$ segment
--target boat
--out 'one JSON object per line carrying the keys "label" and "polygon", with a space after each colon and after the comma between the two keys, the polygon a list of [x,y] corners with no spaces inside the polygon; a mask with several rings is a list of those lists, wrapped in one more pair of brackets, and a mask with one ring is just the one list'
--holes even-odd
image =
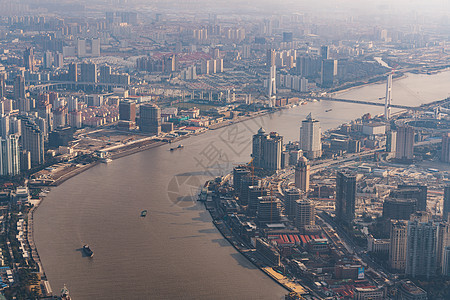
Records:
{"label": "boat", "polygon": [[94,253],[90,248],[88,244],[86,244],[83,246],[83,250],[86,255],[86,256],[90,257],[93,257],[94,255]]}
{"label": "boat", "polygon": [[329,109],[325,110],[325,112],[329,112],[333,110],[332,109]]}
{"label": "boat", "polygon": [[147,210],[143,210],[141,213],[141,217],[146,217],[147,213]]}
{"label": "boat", "polygon": [[70,296],[69,291],[64,283],[64,286],[62,290],[61,291],[61,295],[59,299],[64,300],[71,300],[72,298]]}
{"label": "boat", "polygon": [[174,151],[175,150],[184,148],[185,147],[181,144],[180,144],[176,147],[170,148],[170,151]]}

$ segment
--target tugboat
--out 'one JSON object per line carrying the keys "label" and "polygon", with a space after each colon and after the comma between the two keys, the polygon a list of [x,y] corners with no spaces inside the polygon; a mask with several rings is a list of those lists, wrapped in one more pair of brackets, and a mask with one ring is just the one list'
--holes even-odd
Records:
{"label": "tugboat", "polygon": [[94,253],[90,248],[88,244],[86,244],[83,246],[83,250],[86,255],[86,256],[90,257],[93,257],[94,255]]}
{"label": "tugboat", "polygon": [[61,291],[61,295],[59,299],[64,300],[70,300],[72,299],[69,294],[69,290],[67,288],[65,284],[64,283],[63,289]]}
{"label": "tugboat", "polygon": [[141,213],[141,217],[146,217],[147,213],[147,210],[143,210]]}

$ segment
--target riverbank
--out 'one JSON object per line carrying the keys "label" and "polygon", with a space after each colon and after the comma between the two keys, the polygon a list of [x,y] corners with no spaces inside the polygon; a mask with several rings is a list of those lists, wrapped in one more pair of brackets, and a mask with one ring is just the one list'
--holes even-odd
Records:
{"label": "riverbank", "polygon": [[253,265],[268,276],[270,278],[279,285],[286,289],[286,291],[290,292],[294,292],[300,295],[305,295],[310,294],[309,290],[303,286],[297,283],[291,281],[286,277],[276,271],[271,267],[264,266],[264,265],[259,263],[259,261],[250,255],[254,253],[254,249],[244,248],[238,245],[244,245],[239,241],[237,240],[232,231],[228,229],[226,225],[215,214],[217,207],[209,206],[207,201],[205,201],[204,204],[205,209],[208,211],[213,221],[212,222],[223,238],[227,240],[230,245]]}

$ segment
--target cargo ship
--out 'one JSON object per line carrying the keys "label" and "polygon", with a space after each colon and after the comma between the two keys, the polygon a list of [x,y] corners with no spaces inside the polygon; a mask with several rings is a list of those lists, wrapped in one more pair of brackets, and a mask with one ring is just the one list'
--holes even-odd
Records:
{"label": "cargo ship", "polygon": [[83,246],[83,250],[86,255],[86,256],[90,257],[93,257],[94,255],[94,253],[90,248],[88,244],[86,244]]}

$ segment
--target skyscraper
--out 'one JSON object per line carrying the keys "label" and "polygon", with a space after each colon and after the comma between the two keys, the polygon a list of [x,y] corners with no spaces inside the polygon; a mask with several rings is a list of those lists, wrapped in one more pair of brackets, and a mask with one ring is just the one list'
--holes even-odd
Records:
{"label": "skyscraper", "polygon": [[271,171],[275,171],[281,169],[281,159],[283,147],[283,137],[278,135],[279,134],[275,132],[271,132],[269,136],[265,132],[263,128],[258,129],[258,133],[253,136],[252,145],[252,163],[254,167]]}
{"label": "skyscraper", "polygon": [[132,101],[121,101],[119,104],[119,119],[128,121],[135,122],[136,114],[136,103]]}
{"label": "skyscraper", "polygon": [[390,239],[391,241],[389,249],[389,264],[392,269],[398,272],[404,272],[406,265],[407,232],[407,228],[408,222],[403,220],[392,220],[390,228]]}
{"label": "skyscraper", "polygon": [[303,156],[298,160],[298,162],[295,167],[295,186],[304,192],[308,192],[309,190],[310,169],[310,165],[307,159]]}
{"label": "skyscraper", "polygon": [[332,87],[336,78],[337,72],[338,64],[337,60],[331,59],[327,59],[322,61],[321,74],[321,85],[324,87]]}
{"label": "skyscraper", "polygon": [[336,190],[335,213],[337,219],[346,223],[350,223],[353,221],[355,213],[356,189],[356,179],[355,175],[345,171],[343,172],[337,172],[336,177]]}
{"label": "skyscraper", "polygon": [[98,82],[97,81],[97,65],[93,63],[84,63],[79,66],[81,66],[80,79],[81,82],[94,83]]}
{"label": "skyscraper", "polygon": [[35,61],[34,52],[32,47],[28,47],[24,52],[23,59],[24,67],[28,70],[32,72],[34,71],[34,67]]}
{"label": "skyscraper", "polygon": [[148,133],[155,135],[159,135],[161,132],[161,113],[160,109],[157,105],[151,104],[145,104],[140,106],[140,110],[139,127],[140,131]]}
{"label": "skyscraper", "polygon": [[296,203],[297,200],[300,200],[300,190],[296,188],[292,188],[285,191],[285,202],[284,200],[285,206],[285,212],[287,216],[291,219],[295,219],[296,213],[297,204]]}
{"label": "skyscraper", "polygon": [[78,64],[76,63],[71,63],[69,64],[68,77],[68,81],[75,82],[79,81],[78,80]]}
{"label": "skyscraper", "polygon": [[445,133],[442,138],[442,144],[441,157],[441,161],[445,163],[450,163],[450,133]]}
{"label": "skyscraper", "polygon": [[436,275],[437,267],[437,230],[438,228],[435,223],[429,222],[423,223],[416,220],[408,222],[407,243],[406,268],[405,274],[412,277],[423,276],[430,277]]}
{"label": "skyscraper", "polygon": [[1,146],[0,149],[0,175],[5,176],[12,176],[16,175],[20,173],[20,156],[19,141],[19,137],[15,135],[10,135],[5,138],[1,138],[0,141]]}
{"label": "skyscraper", "polygon": [[247,214],[251,216],[255,216],[258,208],[260,197],[268,196],[269,191],[266,188],[258,186],[250,186],[248,189],[248,203]]}
{"label": "skyscraper", "polygon": [[302,125],[300,129],[300,147],[303,152],[308,159],[314,159],[319,157],[322,155],[321,132],[320,121],[313,119],[311,113],[305,118],[307,119],[302,121]]}
{"label": "skyscraper", "polygon": [[17,75],[14,80],[14,98],[15,100],[24,99],[25,97],[25,80],[23,76],[21,75]]}
{"label": "skyscraper", "polygon": [[401,185],[398,185],[398,189],[391,191],[391,196],[392,196],[399,199],[416,199],[417,201],[417,211],[426,211],[427,209],[427,186],[423,185],[418,185],[405,184]]}
{"label": "skyscraper", "polygon": [[413,157],[414,134],[414,128],[410,126],[399,126],[397,130],[396,152],[395,158],[401,161],[408,162],[412,161]]}
{"label": "skyscraper", "polygon": [[28,120],[22,120],[22,145],[23,149],[29,151],[31,154],[31,161],[33,167],[44,163],[44,137],[42,133],[36,124]]}
{"label": "skyscraper", "polygon": [[262,168],[263,166],[263,144],[266,139],[267,139],[267,135],[264,129],[262,127],[258,130],[257,134],[253,135],[252,146],[252,163],[255,168]]}
{"label": "skyscraper", "polygon": [[261,196],[263,197],[259,197],[259,201],[257,211],[257,218],[259,223],[270,223],[279,222],[280,220],[280,201],[274,196]]}
{"label": "skyscraper", "polygon": [[5,79],[3,74],[0,74],[0,100],[4,97],[6,96],[6,88]]}
{"label": "skyscraper", "polygon": [[304,199],[296,201],[296,212],[295,223],[296,227],[300,229],[301,228],[307,225],[314,225],[315,223],[315,209],[314,205],[311,201],[306,199]]}
{"label": "skyscraper", "polygon": [[330,57],[329,47],[327,46],[321,46],[320,51],[320,56],[322,60],[328,60]]}
{"label": "skyscraper", "polygon": [[450,185],[446,185],[444,189],[443,209],[443,219],[447,221],[449,221],[450,205]]}
{"label": "skyscraper", "polygon": [[268,138],[264,140],[263,147],[263,169],[270,171],[275,171],[281,169],[281,159],[283,147],[283,137],[278,135],[279,134],[275,132],[271,132]]}

